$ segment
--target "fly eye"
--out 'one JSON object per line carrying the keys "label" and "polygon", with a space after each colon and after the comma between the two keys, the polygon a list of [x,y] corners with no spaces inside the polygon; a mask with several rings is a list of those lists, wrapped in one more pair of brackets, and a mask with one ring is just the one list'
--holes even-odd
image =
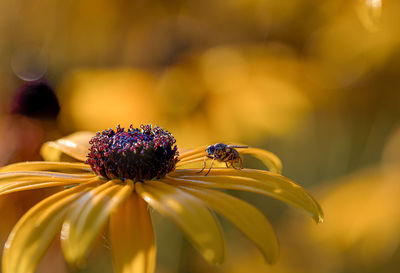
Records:
{"label": "fly eye", "polygon": [[208,154],[210,154],[214,153],[215,149],[215,147],[213,146],[209,146],[206,151],[207,151]]}

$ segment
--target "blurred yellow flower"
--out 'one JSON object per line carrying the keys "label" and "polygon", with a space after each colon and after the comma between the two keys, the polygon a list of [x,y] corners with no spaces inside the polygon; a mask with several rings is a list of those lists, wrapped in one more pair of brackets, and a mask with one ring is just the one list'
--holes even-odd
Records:
{"label": "blurred yellow flower", "polygon": [[[197,143],[225,141],[224,137],[229,135],[230,139],[251,142],[260,142],[264,140],[266,133],[270,136],[281,136],[288,135],[301,128],[307,120],[313,108],[310,98],[307,94],[309,88],[298,83],[298,72],[304,65],[294,57],[291,50],[282,46],[280,58],[275,57],[274,49],[278,45],[266,47],[253,45],[245,47],[231,46],[210,48],[206,51],[192,53],[180,62],[165,67],[150,70],[138,69],[76,69],[65,78],[57,91],[63,106],[60,119],[61,125],[66,130],[80,130],[84,128],[94,131],[112,126],[117,119],[122,126],[129,126],[131,116],[146,123],[157,123],[165,127],[174,126],[176,136],[185,147],[193,147]],[[105,116],[99,120],[97,112],[103,112]]]}
{"label": "blurred yellow flower", "polygon": [[[329,272],[398,272],[400,263],[398,256],[400,244],[400,204],[399,200],[400,192],[400,159],[399,155],[400,143],[400,130],[396,129],[390,136],[383,150],[383,158],[382,163],[358,170],[333,181],[318,186],[319,200],[327,216],[324,220],[324,225],[316,227],[293,215],[285,218],[280,225],[281,241],[280,239],[281,253],[285,258],[274,269],[274,273],[299,273],[306,272],[310,273]],[[232,273],[245,272],[266,272],[266,268],[258,255],[254,255],[254,251],[244,247],[239,248],[234,246],[233,249],[239,249],[236,254],[230,256],[224,264],[223,271]],[[299,232],[304,236],[298,236]]]}
{"label": "blurred yellow flower", "polygon": [[[269,152],[254,148],[243,149],[240,153],[252,154],[262,160],[273,172],[251,169],[214,168],[206,176],[197,169],[182,168],[187,164],[202,163],[206,155],[205,146],[179,154],[173,136],[160,127],[142,124],[141,129],[131,127],[127,130],[119,127],[99,132],[94,136],[88,132],[76,133],[61,139],[45,143],[42,148],[42,155],[47,161],[17,163],[0,168],[0,195],[31,189],[60,186],[66,189],[45,199],[33,207],[21,218],[12,231],[5,245],[2,264],[3,273],[33,273],[39,261],[60,229],[62,250],[67,261],[74,266],[81,266],[89,250],[108,220],[114,268],[117,273],[154,272],[156,252],[152,223],[147,205],[173,220],[183,231],[191,242],[208,262],[222,263],[225,255],[225,245],[221,228],[210,210],[214,210],[228,219],[259,248],[268,263],[272,264],[277,260],[279,248],[275,234],[269,222],[258,209],[243,201],[212,188],[249,191],[272,197],[302,209],[311,215],[316,222],[321,222],[323,215],[320,206],[304,189],[279,173],[281,168],[280,160]],[[69,157],[82,162],[56,162]]]}
{"label": "blurred yellow flower", "polygon": [[[60,114],[61,124],[67,128],[85,128],[89,130],[97,131],[102,128],[107,128],[113,126],[116,119],[123,125],[129,125],[131,116],[146,123],[150,123],[161,120],[162,116],[158,107],[151,107],[151,105],[158,105],[158,100],[154,93],[154,76],[145,71],[128,69],[104,70],[106,69],[89,70],[79,69],[65,78],[58,91],[63,107]],[[104,114],[100,120],[96,114],[100,111]]]}
{"label": "blurred yellow flower", "polygon": [[372,31],[378,31],[381,19],[382,11],[382,0],[358,0],[356,5],[355,8],[360,20],[367,30]]}

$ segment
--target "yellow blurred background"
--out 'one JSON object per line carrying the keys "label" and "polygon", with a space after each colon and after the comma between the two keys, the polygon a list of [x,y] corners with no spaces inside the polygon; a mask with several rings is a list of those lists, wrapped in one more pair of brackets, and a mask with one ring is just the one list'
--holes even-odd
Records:
{"label": "yellow blurred background", "polygon": [[[2,134],[0,145],[0,164],[38,159],[38,148],[44,141],[79,130],[97,131],[120,124],[124,126],[151,123],[160,125],[173,133],[181,149],[219,142],[239,142],[271,150],[283,160],[283,173],[309,190],[320,202],[327,218],[322,225],[315,226],[308,218],[274,201],[252,194],[234,193],[260,208],[272,222],[278,234],[282,250],[280,260],[276,266],[267,266],[260,255],[238,231],[223,220],[228,246],[227,262],[220,266],[207,265],[185,240],[172,223],[156,214],[153,218],[157,234],[158,252],[157,273],[244,272],[312,273],[317,272],[347,273],[354,272],[400,272],[400,121],[400,2],[395,0],[230,0],[153,1],[135,0],[56,0],[14,1],[0,0],[0,130]],[[51,116],[39,116],[14,109],[19,102],[21,86],[39,81],[46,82],[57,95],[61,111]],[[105,236],[100,239],[85,269],[68,269],[55,245],[43,261],[37,272],[112,272],[108,243]],[[38,192],[33,199],[23,194],[0,198],[1,216],[5,210],[8,219],[0,224],[0,241],[4,241],[12,225],[30,204],[50,192]],[[260,167],[261,163],[244,158],[245,167]]]}

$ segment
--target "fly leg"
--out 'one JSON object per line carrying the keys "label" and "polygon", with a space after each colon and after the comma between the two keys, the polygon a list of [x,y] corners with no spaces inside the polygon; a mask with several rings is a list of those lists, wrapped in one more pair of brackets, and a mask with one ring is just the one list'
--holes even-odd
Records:
{"label": "fly leg", "polygon": [[206,177],[208,175],[211,170],[213,163],[213,162],[215,158],[216,157],[214,157],[211,162],[211,163],[210,167],[208,171],[205,175]]}
{"label": "fly leg", "polygon": [[205,155],[204,160],[203,164],[204,162],[203,167],[199,172],[196,173],[200,173],[205,169],[206,165],[206,158],[207,158]]}
{"label": "fly leg", "polygon": [[229,164],[227,163],[230,163],[230,167],[234,168],[235,169],[239,169],[234,165],[235,161],[235,157],[234,154],[230,154],[229,157],[226,162],[228,168],[229,168]]}
{"label": "fly leg", "polygon": [[243,166],[242,161],[241,157],[239,157],[240,167],[240,169],[244,169],[243,168],[242,164]]}
{"label": "fly leg", "polygon": [[239,167],[238,167],[233,164],[234,162],[233,158],[230,162],[231,162],[231,165],[233,168],[238,170],[243,169],[242,162],[242,160],[240,156],[236,158],[238,159],[234,161],[237,162],[239,162]]}

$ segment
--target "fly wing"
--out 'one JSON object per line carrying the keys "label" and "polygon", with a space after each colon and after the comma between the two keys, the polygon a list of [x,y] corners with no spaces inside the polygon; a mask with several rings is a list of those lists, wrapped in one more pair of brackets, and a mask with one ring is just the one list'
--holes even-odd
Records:
{"label": "fly wing", "polygon": [[232,148],[248,148],[248,146],[242,145],[227,145],[227,147]]}

